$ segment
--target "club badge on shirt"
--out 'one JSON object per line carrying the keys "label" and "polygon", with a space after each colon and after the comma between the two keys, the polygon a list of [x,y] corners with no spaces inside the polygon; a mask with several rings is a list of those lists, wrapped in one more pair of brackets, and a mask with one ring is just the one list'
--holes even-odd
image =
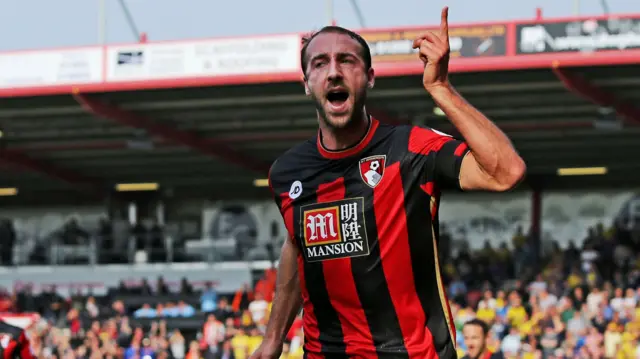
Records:
{"label": "club badge on shirt", "polygon": [[383,178],[386,160],[386,155],[376,155],[367,157],[360,160],[359,165],[360,174],[362,179],[369,187],[373,188],[377,186]]}

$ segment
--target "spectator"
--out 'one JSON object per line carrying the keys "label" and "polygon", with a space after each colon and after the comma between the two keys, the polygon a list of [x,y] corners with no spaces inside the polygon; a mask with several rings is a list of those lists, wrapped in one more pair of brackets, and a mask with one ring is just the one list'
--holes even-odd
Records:
{"label": "spectator", "polygon": [[249,341],[249,337],[245,332],[244,328],[240,327],[237,331],[237,333],[231,340],[231,344],[234,349],[234,353],[235,359],[246,359],[250,354]]}
{"label": "spectator", "polygon": [[506,357],[516,356],[520,352],[521,344],[521,335],[515,327],[512,327],[508,335],[503,338],[501,349],[503,353],[504,353]]}
{"label": "spectator", "polygon": [[225,321],[225,327],[224,331],[225,333],[224,340],[230,340],[236,335],[238,330],[236,327],[236,323],[234,319],[235,318],[227,318]]}
{"label": "spectator", "polygon": [[192,306],[187,304],[183,301],[179,301],[177,307],[176,306],[177,314],[178,316],[185,317],[191,317],[195,315],[195,310]]}
{"label": "spectator", "polygon": [[461,278],[456,275],[453,280],[449,287],[449,296],[454,300],[459,303],[463,301],[465,296],[467,292],[467,288],[465,283],[461,279]]}
{"label": "spectator", "polygon": [[553,327],[546,327],[542,335],[540,343],[542,350],[543,357],[547,358],[553,355],[554,351],[559,347],[560,342],[558,334],[556,333]]}
{"label": "spectator", "polygon": [[87,312],[91,318],[95,318],[98,317],[99,313],[99,308],[94,297],[90,296],[87,300],[85,308]]}
{"label": "spectator", "polygon": [[145,303],[142,307],[134,312],[134,317],[139,318],[153,318],[157,316],[157,310],[152,308],[149,304]]}
{"label": "spectator", "polygon": [[249,310],[251,314],[254,323],[262,323],[266,316],[268,311],[269,303],[263,298],[262,293],[256,293],[255,298],[249,305]]}
{"label": "spectator", "polygon": [[623,304],[623,308],[627,310],[635,311],[637,307],[638,303],[638,301],[634,291],[633,288],[627,288],[625,292],[625,296]]}
{"label": "spectator", "polygon": [[253,327],[252,329],[251,327],[250,334],[248,340],[248,347],[249,353],[252,353],[256,351],[263,339],[263,337],[262,333],[257,327]]}
{"label": "spectator", "polygon": [[159,276],[157,280],[156,290],[156,294],[161,295],[166,295],[170,293],[169,289],[163,277],[161,276]]}
{"label": "spectator", "polygon": [[155,351],[151,346],[151,340],[148,338],[144,338],[142,341],[142,346],[139,351],[139,356],[140,358],[144,358],[155,359],[156,355]]}
{"label": "spectator", "polygon": [[170,350],[171,354],[174,359],[184,359],[186,354],[186,343],[185,339],[179,329],[175,329],[172,333],[169,339],[170,346]]}
{"label": "spectator", "polygon": [[205,285],[205,289],[200,297],[201,309],[204,312],[212,312],[216,310],[217,297],[217,293],[214,289],[212,284],[209,280]]}
{"label": "spectator", "polygon": [[220,359],[235,359],[235,357],[233,349],[230,342],[226,340],[223,344],[222,349],[219,355]]}
{"label": "spectator", "polygon": [[571,334],[575,336],[581,335],[585,333],[587,328],[587,324],[581,312],[575,312],[573,318],[570,319],[567,324],[567,331]]}
{"label": "spectator", "polygon": [[198,342],[196,341],[192,341],[189,346],[189,350],[187,354],[186,355],[185,359],[204,359],[199,348]]}
{"label": "spectator", "polygon": [[223,297],[219,301],[217,308],[214,312],[215,316],[221,320],[222,321],[226,321],[226,320],[234,315],[234,313],[233,309],[229,306],[228,301],[227,299]]}
{"label": "spectator", "polygon": [[494,353],[489,349],[488,345],[489,327],[484,321],[477,319],[466,322],[463,328],[464,344],[467,350],[465,356],[464,354],[463,359],[479,358],[494,359],[503,358],[502,353]]}
{"label": "spectator", "polygon": [[[190,295],[194,294],[193,287],[188,281],[187,278],[183,277],[181,280],[180,289],[180,294],[185,295]],[[207,282],[208,285],[210,285],[210,282]]]}
{"label": "spectator", "polygon": [[558,299],[554,294],[550,294],[545,287],[544,289],[540,289],[537,296],[538,296],[539,300],[539,305],[541,310],[546,311],[553,307],[556,307],[558,303]]}
{"label": "spectator", "polygon": [[213,354],[217,354],[219,345],[224,339],[224,326],[213,314],[209,314],[205,323],[203,327],[203,333],[201,345],[204,350],[209,352]]}
{"label": "spectator", "polygon": [[477,318],[490,325],[494,322],[496,315],[496,313],[494,309],[488,307],[488,304],[484,301],[482,301],[478,303],[478,309],[476,313],[476,318]]}

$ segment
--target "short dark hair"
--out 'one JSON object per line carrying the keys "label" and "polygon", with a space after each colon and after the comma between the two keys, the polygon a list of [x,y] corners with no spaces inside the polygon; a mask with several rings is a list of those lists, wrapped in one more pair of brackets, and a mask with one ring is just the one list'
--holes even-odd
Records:
{"label": "short dark hair", "polygon": [[358,34],[345,28],[337,26],[325,26],[320,30],[304,36],[302,38],[302,46],[300,54],[300,62],[302,71],[306,79],[306,68],[308,63],[306,57],[307,47],[314,38],[323,33],[334,33],[347,35],[358,42],[362,46],[361,55],[364,61],[366,70],[370,69],[372,65],[372,60],[370,48],[368,44],[364,38]]}
{"label": "short dark hair", "polygon": [[476,326],[480,327],[482,331],[484,336],[486,336],[489,332],[489,327],[487,323],[477,318],[475,318],[468,321],[464,324],[464,326],[468,326],[468,325],[472,326]]}

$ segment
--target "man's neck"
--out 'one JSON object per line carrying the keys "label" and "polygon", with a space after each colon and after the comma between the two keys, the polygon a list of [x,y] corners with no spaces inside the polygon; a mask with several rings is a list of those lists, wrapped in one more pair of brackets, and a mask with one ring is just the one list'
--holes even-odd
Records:
{"label": "man's neck", "polygon": [[319,120],[322,144],[325,148],[331,151],[339,151],[354,146],[365,137],[369,127],[369,118],[364,108],[361,113],[355,116],[348,127],[339,129],[332,128],[323,121]]}

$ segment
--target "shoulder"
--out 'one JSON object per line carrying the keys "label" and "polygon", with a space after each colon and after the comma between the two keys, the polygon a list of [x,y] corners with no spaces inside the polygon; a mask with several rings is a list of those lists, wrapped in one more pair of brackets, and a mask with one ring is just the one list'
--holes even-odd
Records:
{"label": "shoulder", "polygon": [[422,142],[440,139],[446,140],[455,139],[452,135],[448,134],[427,126],[409,125],[381,125],[380,127],[382,134],[391,135],[397,140],[405,139],[411,142],[420,141]]}
{"label": "shoulder", "polygon": [[274,192],[278,193],[283,191],[283,186],[290,185],[291,180],[296,177],[302,167],[317,157],[316,139],[315,137],[305,141],[294,146],[278,157],[271,166],[268,177],[269,179],[269,185]]}
{"label": "shoulder", "polygon": [[401,125],[380,123],[376,131],[373,141],[374,145],[381,145],[394,148],[393,149],[407,151],[412,132],[418,126],[410,125]]}
{"label": "shoulder", "polygon": [[376,137],[385,138],[391,138],[395,141],[400,141],[408,139],[411,131],[415,126],[411,125],[400,125],[383,123],[379,123],[378,128],[376,131]]}
{"label": "shoulder", "polygon": [[403,147],[409,153],[426,155],[433,151],[437,151],[446,143],[456,138],[448,134],[426,126],[408,125],[381,125],[381,136],[386,137],[391,137],[394,146]]}
{"label": "shoulder", "polygon": [[419,141],[424,142],[424,141],[445,140],[449,140],[454,138],[448,134],[429,127],[423,126],[410,126],[409,135],[411,142]]}
{"label": "shoulder", "polygon": [[10,334],[13,338],[17,340],[23,332],[23,329],[12,325],[4,321],[0,320],[0,333],[3,333]]}

